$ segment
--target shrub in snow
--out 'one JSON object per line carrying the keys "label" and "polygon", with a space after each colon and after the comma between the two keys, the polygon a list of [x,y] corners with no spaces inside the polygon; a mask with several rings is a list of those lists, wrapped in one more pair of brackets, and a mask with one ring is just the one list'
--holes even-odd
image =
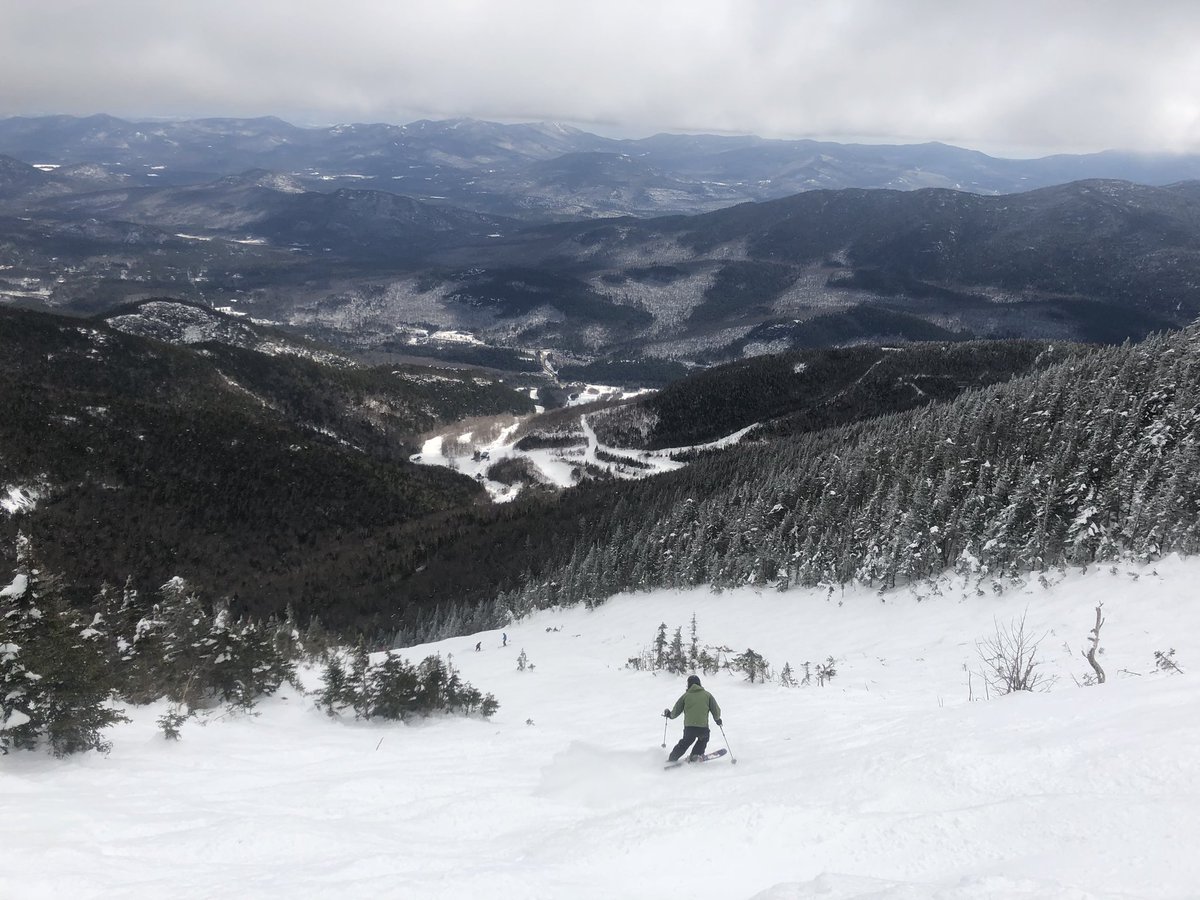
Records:
{"label": "shrub in snow", "polygon": [[699,639],[697,621],[693,614],[690,624],[690,637],[685,648],[682,627],[677,627],[672,638],[668,641],[666,623],[661,623],[650,646],[638,655],[627,660],[626,666],[637,670],[654,671],[664,670],[673,674],[682,674],[690,672],[702,672],[706,674],[714,674],[722,669],[732,667],[724,660],[732,651],[726,646],[702,645]]}
{"label": "shrub in snow", "polygon": [[785,662],[785,665],[780,674],[780,682],[783,687],[795,687],[798,683],[789,662]]}
{"label": "shrub in snow", "polygon": [[1167,672],[1181,673],[1183,671],[1174,660],[1176,650],[1172,648],[1165,652],[1161,651],[1155,651],[1154,656],[1157,670]]}
{"label": "shrub in snow", "polygon": [[352,655],[349,670],[336,655],[331,655],[324,666],[325,683],[318,695],[318,704],[333,716],[345,709],[352,709],[356,718],[401,720],[438,713],[491,716],[499,709],[499,703],[492,694],[484,694],[463,680],[454,665],[437,655],[429,656],[416,666],[394,653],[388,653],[380,663],[372,665],[364,648],[360,646]]}
{"label": "shrub in snow", "polygon": [[836,676],[837,672],[834,658],[830,656],[823,662],[816,665],[816,673],[818,686],[822,686]]}
{"label": "shrub in snow", "polygon": [[982,676],[989,687],[1002,695],[1018,691],[1030,691],[1048,688],[1049,683],[1040,669],[1041,663],[1037,654],[1040,638],[1035,639],[1027,632],[1024,616],[1004,627],[997,623],[995,635],[977,643],[977,649],[983,665]]}
{"label": "shrub in snow", "polygon": [[155,721],[167,740],[176,741],[181,738],[181,729],[184,722],[191,717],[191,712],[184,712],[180,706],[176,706]]}
{"label": "shrub in snow", "polygon": [[769,676],[769,663],[764,657],[747,647],[747,650],[730,661],[729,668],[733,671],[744,673],[748,681],[752,683],[759,682],[765,682]]}

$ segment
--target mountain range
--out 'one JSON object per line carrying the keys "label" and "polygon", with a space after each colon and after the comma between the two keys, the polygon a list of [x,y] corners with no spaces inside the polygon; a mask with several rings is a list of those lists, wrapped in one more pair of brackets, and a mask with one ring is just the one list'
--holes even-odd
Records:
{"label": "mountain range", "polygon": [[[362,148],[390,134],[393,152],[429,153],[460,174],[512,177],[518,159],[562,179],[573,199],[601,186],[624,195],[639,164],[575,147],[591,137],[569,129],[465,122],[308,131],[271,121],[180,123],[144,132],[115,120],[7,120],[7,146],[28,148],[56,136],[60,155],[92,153],[106,162],[30,165],[10,157],[0,161],[0,295],[16,303],[85,314],[103,313],[126,302],[166,296],[236,311],[361,351],[423,356],[520,368],[529,350],[551,350],[560,366],[624,368],[634,384],[648,360],[704,365],[770,351],[845,344],[1014,337],[1115,342],[1187,323],[1200,311],[1200,222],[1197,181],[1155,186],[1115,180],[1088,180],[1002,195],[947,189],[824,188],[687,215],[592,217],[535,223],[537,217],[497,201],[505,189],[483,185],[484,205],[399,193],[399,180],[318,180],[303,172],[255,168],[198,182],[128,174],[136,155],[204,139],[215,142],[209,164],[288,163],[302,149],[355,146],[356,159],[382,159]],[[726,138],[649,138],[647,154],[673,160],[674,172],[696,171],[712,147],[756,159],[786,150],[770,141],[735,153]],[[879,159],[884,149],[844,148],[848,159]],[[470,336],[465,342],[423,341],[423,335],[451,332]],[[528,184],[513,182],[513,196],[529,200]],[[960,159],[944,147],[931,158]]]}
{"label": "mountain range", "polygon": [[907,145],[842,144],[810,140],[772,140],[749,136],[661,134],[641,139],[610,139],[557,123],[503,124],[468,119],[424,120],[402,125],[370,124],[300,127],[272,118],[134,122],[98,115],[0,119],[0,153],[32,164],[69,167],[91,164],[107,168],[107,177],[129,185],[202,183],[257,168],[288,175],[310,190],[352,187],[399,193],[423,200],[533,221],[601,215],[640,215],[708,211],[748,200],[774,199],[813,189],[941,187],[988,194],[1016,192],[1083,179],[1108,178],[1161,185],[1200,177],[1200,156],[1106,153],[1009,160],[939,143]]}

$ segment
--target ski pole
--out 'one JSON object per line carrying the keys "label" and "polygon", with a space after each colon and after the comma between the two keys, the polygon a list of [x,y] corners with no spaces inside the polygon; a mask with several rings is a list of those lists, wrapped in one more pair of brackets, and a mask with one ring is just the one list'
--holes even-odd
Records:
{"label": "ski pole", "polygon": [[664,748],[668,745],[666,743],[668,724],[668,720],[664,715],[664,732],[663,741],[661,746]]}
{"label": "ski pole", "polygon": [[723,726],[719,724],[718,726],[721,731],[723,739],[725,743],[731,759],[731,764],[736,764],[737,761],[732,752],[731,748],[729,747],[729,743],[724,731]]}

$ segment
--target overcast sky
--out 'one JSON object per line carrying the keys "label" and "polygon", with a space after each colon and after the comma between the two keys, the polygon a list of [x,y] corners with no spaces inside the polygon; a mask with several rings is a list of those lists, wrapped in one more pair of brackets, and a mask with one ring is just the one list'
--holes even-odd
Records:
{"label": "overcast sky", "polygon": [[937,140],[1000,154],[1035,155],[1111,148],[1200,152],[1200,3],[1195,0],[995,0],[320,0],[0,0],[0,116],[104,112],[127,118],[275,115],[301,125],[467,116],[500,121],[564,121],[608,135],[638,137],[665,130],[897,142]]}

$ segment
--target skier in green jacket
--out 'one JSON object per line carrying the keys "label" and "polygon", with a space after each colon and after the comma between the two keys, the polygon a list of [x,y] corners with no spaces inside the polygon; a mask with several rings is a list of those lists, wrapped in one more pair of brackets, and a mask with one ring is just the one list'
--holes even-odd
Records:
{"label": "skier in green jacket", "polygon": [[668,762],[675,762],[680,759],[690,746],[695,742],[688,760],[693,761],[704,755],[710,736],[708,722],[710,711],[716,724],[720,727],[722,723],[720,708],[712,694],[705,690],[701,685],[699,677],[693,674],[687,678],[687,688],[672,709],[664,709],[663,716],[669,719],[677,718],[682,712],[684,719],[684,729],[682,738],[669,753]]}

